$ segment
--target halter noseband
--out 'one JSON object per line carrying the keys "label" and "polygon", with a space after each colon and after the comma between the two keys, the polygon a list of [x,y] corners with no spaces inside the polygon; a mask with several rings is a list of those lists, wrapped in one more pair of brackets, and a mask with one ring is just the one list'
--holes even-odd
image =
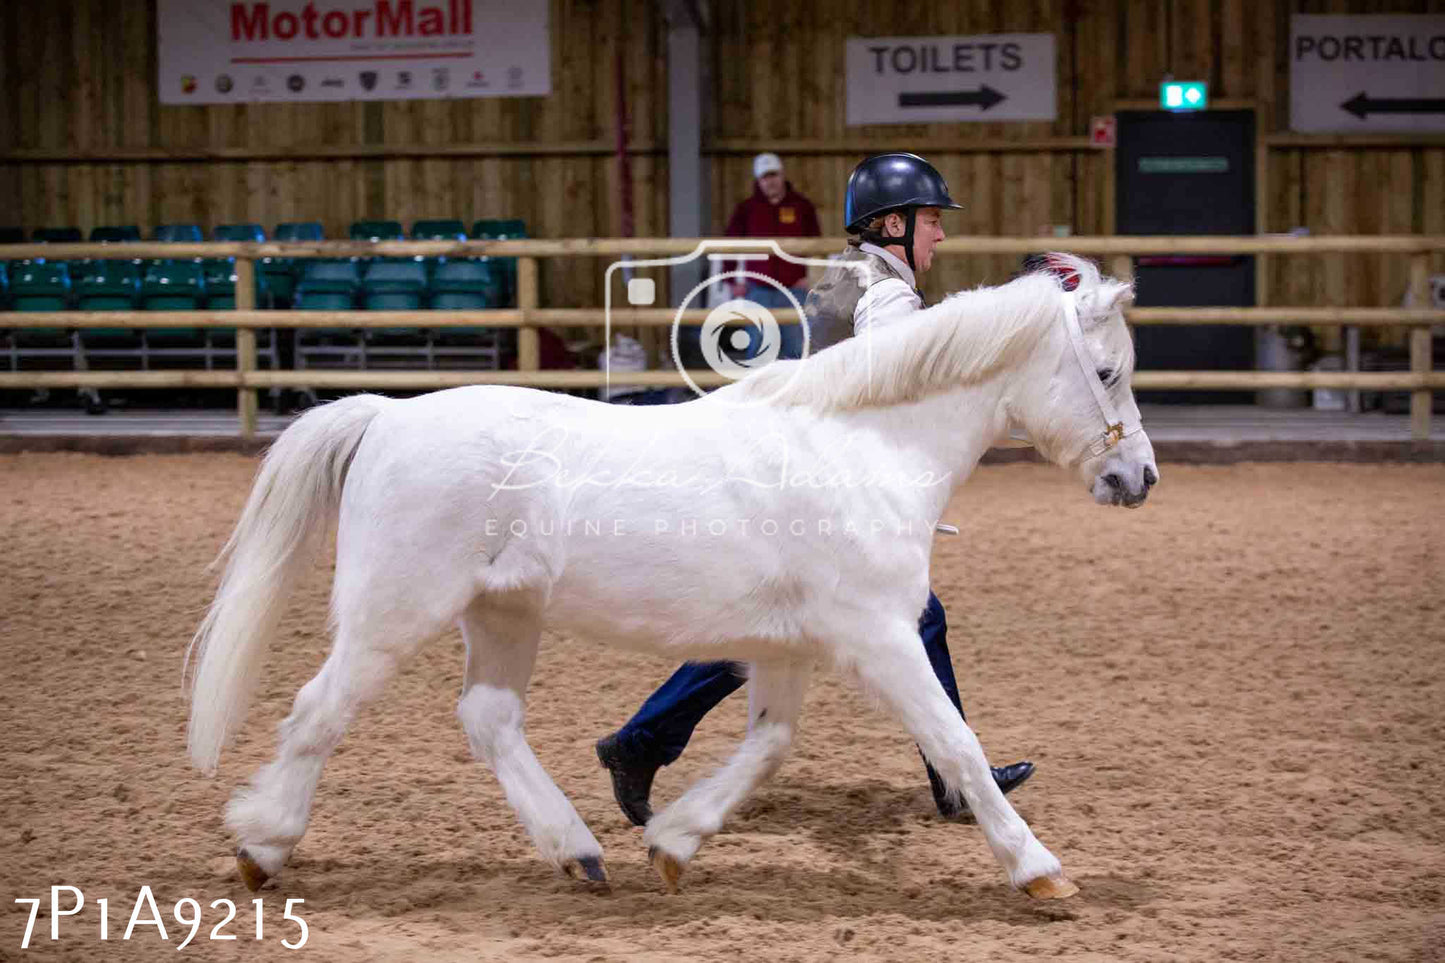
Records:
{"label": "halter noseband", "polygon": [[1100,436],[1084,446],[1078,454],[1068,464],[1078,464],[1088,459],[1102,454],[1115,447],[1126,438],[1142,431],[1142,425],[1137,419],[1126,423],[1111,400],[1090,359],[1077,311],[1076,296],[1072,291],[1064,294],[1064,312],[1065,326],[1076,359],[1090,388],[1106,427]]}

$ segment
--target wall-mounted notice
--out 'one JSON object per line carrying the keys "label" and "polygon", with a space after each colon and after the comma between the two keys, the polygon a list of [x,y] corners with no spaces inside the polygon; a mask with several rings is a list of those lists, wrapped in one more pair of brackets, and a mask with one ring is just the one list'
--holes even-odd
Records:
{"label": "wall-mounted notice", "polygon": [[1000,34],[996,35],[869,38],[847,39],[847,125],[1040,120],[1053,120],[1056,116],[1055,44],[1053,34]]}
{"label": "wall-mounted notice", "polygon": [[228,103],[254,101],[335,101],[548,95],[550,90],[549,4],[494,0],[173,0],[158,0],[158,86],[162,104]]}
{"label": "wall-mounted notice", "polygon": [[1290,42],[1291,129],[1300,132],[1445,131],[1445,15],[1293,15]]}

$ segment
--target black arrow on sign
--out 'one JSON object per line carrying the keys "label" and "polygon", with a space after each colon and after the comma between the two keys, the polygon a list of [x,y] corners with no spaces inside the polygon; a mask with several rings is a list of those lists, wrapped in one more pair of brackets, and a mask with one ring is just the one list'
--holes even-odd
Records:
{"label": "black arrow on sign", "polygon": [[975,91],[904,92],[899,94],[898,103],[900,108],[952,106],[979,106],[984,112],[1008,98],[1004,94],[985,84]]}
{"label": "black arrow on sign", "polygon": [[1342,108],[1363,121],[1370,113],[1445,113],[1445,98],[1369,98],[1366,92],[1362,91],[1350,100],[1340,104]]}

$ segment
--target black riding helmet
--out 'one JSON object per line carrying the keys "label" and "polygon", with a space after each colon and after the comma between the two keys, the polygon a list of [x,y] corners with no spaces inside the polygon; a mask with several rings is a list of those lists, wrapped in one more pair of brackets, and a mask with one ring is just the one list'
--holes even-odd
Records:
{"label": "black riding helmet", "polygon": [[[850,176],[845,195],[845,228],[847,232],[860,235],[862,239],[882,245],[900,243],[904,248],[910,268],[917,269],[913,262],[913,243],[916,209],[920,207],[936,207],[944,209],[963,209],[951,197],[943,177],[928,161],[912,153],[894,152],[871,156],[859,163]],[[871,236],[866,229],[871,220],[893,211],[899,211],[905,215],[905,232],[902,238]]]}

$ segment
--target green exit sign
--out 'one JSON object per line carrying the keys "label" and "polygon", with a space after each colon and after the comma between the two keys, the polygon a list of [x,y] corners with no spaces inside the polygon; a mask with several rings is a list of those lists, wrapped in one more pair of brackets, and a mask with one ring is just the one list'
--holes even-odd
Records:
{"label": "green exit sign", "polygon": [[1205,82],[1187,82],[1169,81],[1160,84],[1160,102],[1163,109],[1171,111],[1190,111],[1206,109],[1208,101],[1208,88]]}

